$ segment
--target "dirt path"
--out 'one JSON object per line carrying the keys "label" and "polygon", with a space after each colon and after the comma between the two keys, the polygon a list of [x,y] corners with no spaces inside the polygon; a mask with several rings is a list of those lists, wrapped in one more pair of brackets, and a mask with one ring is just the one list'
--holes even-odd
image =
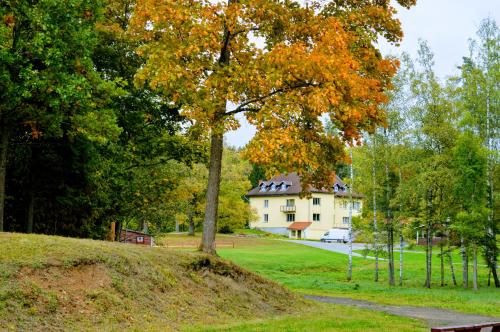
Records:
{"label": "dirt path", "polygon": [[[354,306],[366,309],[381,311],[395,315],[419,319],[427,322],[429,326],[437,326],[460,325],[473,324],[496,321],[500,321],[500,317],[492,317],[462,313],[454,311],[434,308],[424,307],[400,306],[384,305],[362,300],[358,300],[347,298],[330,297],[306,295],[304,297],[315,301],[345,305]],[[487,331],[485,328],[483,331]]]}

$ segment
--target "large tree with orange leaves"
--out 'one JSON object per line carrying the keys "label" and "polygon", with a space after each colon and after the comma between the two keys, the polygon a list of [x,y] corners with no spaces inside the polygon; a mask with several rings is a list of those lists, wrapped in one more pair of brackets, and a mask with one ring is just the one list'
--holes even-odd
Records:
{"label": "large tree with orange leaves", "polygon": [[[206,129],[210,136],[211,149],[202,250],[214,254],[214,249],[224,132],[238,127],[237,114],[244,113],[248,121],[257,127],[257,133],[246,149],[246,154],[252,162],[263,165],[272,172],[298,171],[304,183],[322,187],[330,185],[333,180],[335,162],[345,159],[344,142],[359,140],[362,130],[371,130],[384,122],[384,112],[378,107],[387,100],[386,91],[397,68],[397,61],[382,57],[376,47],[377,38],[382,37],[393,43],[398,43],[402,37],[399,21],[394,18],[395,9],[388,0],[369,0],[303,1],[283,0],[138,0],[132,20],[132,33],[145,42],[137,51],[146,58],[145,64],[136,75],[137,84],[146,84],[168,96],[196,126]],[[321,120],[326,114],[339,130],[337,134],[325,134]],[[400,4],[408,9],[416,0],[397,0]]]}

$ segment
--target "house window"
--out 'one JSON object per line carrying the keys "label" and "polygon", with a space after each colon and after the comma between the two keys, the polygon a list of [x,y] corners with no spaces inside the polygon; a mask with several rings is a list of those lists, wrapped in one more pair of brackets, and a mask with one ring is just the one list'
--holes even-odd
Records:
{"label": "house window", "polygon": [[313,205],[320,205],[320,198],[313,198]]}
{"label": "house window", "polygon": [[295,200],[293,199],[287,199],[286,202],[286,206],[289,207],[295,206]]}
{"label": "house window", "polygon": [[341,204],[344,209],[348,209],[349,205],[347,200],[343,200]]}
{"label": "house window", "polygon": [[343,224],[348,225],[349,223],[349,217],[343,217]]}
{"label": "house window", "polygon": [[266,224],[269,220],[269,215],[268,214],[264,214],[264,221]]}
{"label": "house window", "polygon": [[139,236],[136,238],[137,242],[138,243],[144,243],[144,237],[143,236]]}
{"label": "house window", "polygon": [[313,221],[318,221],[319,223],[320,219],[320,214],[318,213],[314,213],[313,216]]}
{"label": "house window", "polygon": [[357,211],[359,211],[361,206],[360,203],[361,202],[354,202],[353,205],[353,209]]}
{"label": "house window", "polygon": [[268,208],[269,206],[269,200],[265,199],[267,200],[264,200],[264,208]]}
{"label": "house window", "polygon": [[295,214],[289,214],[285,215],[287,216],[287,222],[294,222],[295,220]]}

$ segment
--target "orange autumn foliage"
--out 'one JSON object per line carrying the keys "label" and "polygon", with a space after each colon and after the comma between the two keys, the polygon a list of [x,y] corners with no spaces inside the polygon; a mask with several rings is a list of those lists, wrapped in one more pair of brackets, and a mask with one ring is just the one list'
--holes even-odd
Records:
{"label": "orange autumn foliage", "polygon": [[[147,61],[136,76],[136,84],[146,84],[168,96],[193,123],[211,132],[222,132],[239,127],[235,114],[244,113],[248,121],[257,128],[257,133],[245,150],[245,154],[252,162],[263,165],[272,173],[298,171],[305,182],[324,188],[332,182],[335,163],[346,158],[344,151],[345,142],[360,140],[362,130],[372,131],[376,126],[385,124],[385,115],[380,106],[387,101],[386,91],[391,87],[390,81],[399,66],[396,60],[382,57],[376,46],[377,38],[382,37],[397,45],[402,37],[400,23],[394,16],[396,11],[389,0],[365,0],[307,1],[307,7],[301,1],[249,0],[209,1],[205,0],[137,0],[130,26],[131,36],[142,42],[138,52]],[[338,135],[326,134],[321,120],[328,116],[338,129]],[[415,4],[415,0],[398,0],[402,6],[408,8]]]}

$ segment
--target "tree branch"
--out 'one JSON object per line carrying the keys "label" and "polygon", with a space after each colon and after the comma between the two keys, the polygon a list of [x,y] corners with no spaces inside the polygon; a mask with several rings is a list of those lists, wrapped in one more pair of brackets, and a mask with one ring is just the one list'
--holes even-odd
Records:
{"label": "tree branch", "polygon": [[224,113],[224,116],[234,115],[235,114],[248,111],[257,112],[261,109],[260,108],[252,107],[247,107],[247,106],[257,102],[261,102],[275,95],[297,89],[309,87],[320,87],[321,83],[300,82],[302,83],[292,84],[294,85],[289,85],[289,87],[277,89],[265,95],[250,99],[240,104],[238,107],[231,111]]}

